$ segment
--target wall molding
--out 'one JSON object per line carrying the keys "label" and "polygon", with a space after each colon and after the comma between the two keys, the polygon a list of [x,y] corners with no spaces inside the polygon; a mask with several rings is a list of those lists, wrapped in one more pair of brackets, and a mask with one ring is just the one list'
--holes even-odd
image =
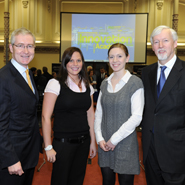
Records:
{"label": "wall molding", "polygon": [[60,50],[60,47],[56,46],[49,47],[47,46],[48,47],[42,46],[36,46],[35,51],[35,53],[39,53],[52,54],[59,54]]}
{"label": "wall molding", "polygon": [[[52,54],[59,54],[60,50],[60,47],[58,46],[36,46],[35,51],[35,53],[39,53]],[[185,56],[185,48],[177,48],[177,56]],[[155,56],[154,52],[153,52],[152,48],[147,48],[147,56]],[[0,47],[0,52],[4,53],[3,52],[4,50],[4,46],[2,44]]]}

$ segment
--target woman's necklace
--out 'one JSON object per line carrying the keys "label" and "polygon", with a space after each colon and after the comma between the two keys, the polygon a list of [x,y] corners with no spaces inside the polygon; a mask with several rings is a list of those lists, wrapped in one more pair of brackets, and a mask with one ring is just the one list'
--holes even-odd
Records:
{"label": "woman's necklace", "polygon": [[79,77],[77,82],[77,79],[76,81],[69,75],[71,79],[80,89],[81,90],[82,88]]}

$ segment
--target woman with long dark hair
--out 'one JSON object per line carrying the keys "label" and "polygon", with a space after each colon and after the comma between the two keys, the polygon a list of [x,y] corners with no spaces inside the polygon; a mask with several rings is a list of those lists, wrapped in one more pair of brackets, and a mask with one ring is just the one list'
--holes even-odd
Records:
{"label": "woman with long dark hair", "polygon": [[[93,87],[89,83],[85,67],[83,54],[79,48],[71,47],[64,51],[58,77],[49,81],[45,89],[42,114],[42,121],[43,135],[46,153],[48,161],[53,163],[53,166],[51,182],[52,185],[82,185],[84,179],[88,155],[90,150],[90,157],[93,158],[96,154],[96,149],[94,131],[94,121],[93,96]],[[53,145],[51,139],[51,117],[54,112],[54,123],[53,128],[54,134]]]}

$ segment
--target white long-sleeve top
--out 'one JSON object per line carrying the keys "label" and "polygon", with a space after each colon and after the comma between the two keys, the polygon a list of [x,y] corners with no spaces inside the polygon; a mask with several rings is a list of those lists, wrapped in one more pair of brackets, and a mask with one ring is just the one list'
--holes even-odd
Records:
{"label": "white long-sleeve top", "polygon": [[[116,145],[122,140],[132,133],[135,129],[140,123],[142,119],[143,110],[144,106],[144,89],[142,88],[140,88],[132,95],[131,100],[131,116],[127,121],[123,123],[121,127],[111,136],[110,140],[113,145]],[[96,138],[97,143],[98,143],[103,140],[104,140],[101,130],[102,112],[101,100],[102,92],[100,91],[98,99],[97,104],[95,115],[95,122],[94,127]],[[111,80],[114,75],[114,73],[111,74],[106,80],[108,81],[108,85],[107,89],[109,93],[115,93],[119,91],[128,81],[132,75],[131,75],[129,71],[126,71],[126,73],[115,87],[114,91],[111,82]]]}

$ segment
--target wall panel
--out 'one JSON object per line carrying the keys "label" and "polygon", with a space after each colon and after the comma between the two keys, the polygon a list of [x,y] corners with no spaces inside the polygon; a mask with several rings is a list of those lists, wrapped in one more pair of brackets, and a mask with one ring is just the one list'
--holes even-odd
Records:
{"label": "wall panel", "polygon": [[[0,2],[0,34],[2,34],[2,33],[4,30],[4,2]],[[2,35],[0,35],[0,36],[0,40],[2,37],[1,38]]]}
{"label": "wall panel", "polygon": [[180,4],[179,2],[179,16],[178,29],[178,33],[179,37],[178,41],[181,42],[185,42],[185,20],[184,22],[185,16],[185,2],[181,2]]}
{"label": "wall panel", "polygon": [[62,11],[67,12],[76,12],[93,13],[123,13],[123,2],[87,2],[89,1],[85,2],[79,1],[78,2],[74,1],[63,1],[62,4]]}

